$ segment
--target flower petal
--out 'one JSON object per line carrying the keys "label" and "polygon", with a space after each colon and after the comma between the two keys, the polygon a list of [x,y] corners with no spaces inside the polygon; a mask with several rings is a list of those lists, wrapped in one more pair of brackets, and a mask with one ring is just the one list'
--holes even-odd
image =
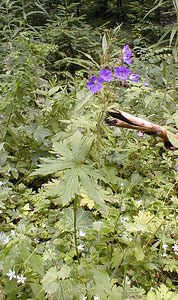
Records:
{"label": "flower petal", "polygon": [[106,68],[102,68],[104,69],[101,69],[100,73],[100,77],[103,81],[108,82],[109,82],[113,80],[112,75],[112,71],[106,69]]}
{"label": "flower petal", "polygon": [[114,70],[114,75],[117,79],[122,80],[126,80],[128,79],[130,74],[131,74],[131,72],[127,67],[123,66],[119,67],[116,67]]}

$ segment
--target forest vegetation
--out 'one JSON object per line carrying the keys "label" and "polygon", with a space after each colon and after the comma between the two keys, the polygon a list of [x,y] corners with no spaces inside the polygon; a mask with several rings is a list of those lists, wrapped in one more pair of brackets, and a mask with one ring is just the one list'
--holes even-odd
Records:
{"label": "forest vegetation", "polygon": [[[138,300],[178,300],[178,141],[177,137],[178,125],[178,0],[77,0],[1,0],[0,9],[0,222],[0,300]],[[143,120],[148,124],[157,124],[163,133],[143,129],[133,122]]]}

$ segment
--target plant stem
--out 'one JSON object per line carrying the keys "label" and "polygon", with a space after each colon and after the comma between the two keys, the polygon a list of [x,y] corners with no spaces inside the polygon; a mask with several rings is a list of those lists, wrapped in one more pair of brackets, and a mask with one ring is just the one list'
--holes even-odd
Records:
{"label": "plant stem", "polygon": [[126,267],[124,267],[124,277],[123,290],[123,300],[125,299],[126,293]]}
{"label": "plant stem", "polygon": [[102,105],[101,110],[99,113],[98,117],[96,133],[96,146],[98,157],[97,161],[98,165],[98,169],[102,168],[101,167],[100,150],[99,152],[100,148],[100,144],[101,128],[103,123],[105,119],[106,110],[109,102],[109,96],[107,95],[105,95],[103,101]]}
{"label": "plant stem", "polygon": [[73,207],[74,217],[74,238],[76,253],[77,258],[79,265],[80,263],[79,253],[78,249],[77,236],[77,203],[78,197],[76,196],[75,195]]}

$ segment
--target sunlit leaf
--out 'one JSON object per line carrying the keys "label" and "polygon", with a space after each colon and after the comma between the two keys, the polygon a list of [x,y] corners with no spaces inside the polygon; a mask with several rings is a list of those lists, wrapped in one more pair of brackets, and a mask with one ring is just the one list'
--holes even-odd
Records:
{"label": "sunlit leaf", "polygon": [[[57,227],[59,227],[65,231],[70,231],[73,229],[74,225],[74,213],[72,208],[64,208],[61,214],[60,215],[60,219],[58,223]],[[82,230],[86,230],[87,228],[91,227],[92,221],[92,215],[91,213],[86,211],[81,208],[78,208],[77,211],[76,216],[77,222],[76,226],[78,231]]]}
{"label": "sunlit leaf", "polygon": [[56,291],[60,288],[60,284],[58,280],[58,272],[56,267],[51,267],[45,275],[42,280],[42,284],[45,291],[46,292],[49,294],[54,294],[52,293],[58,292]]}
{"label": "sunlit leaf", "polygon": [[82,186],[87,195],[93,199],[97,205],[106,211],[108,210],[108,208],[106,204],[105,205],[105,200],[106,196],[104,193],[90,177],[89,174],[88,176],[84,167],[79,169],[79,176],[81,183]]}
{"label": "sunlit leaf", "polygon": [[170,133],[166,134],[168,135],[168,138],[172,145],[176,147],[177,149],[178,147],[178,139],[177,139]]}
{"label": "sunlit leaf", "polygon": [[106,34],[104,33],[102,40],[102,45],[103,55],[106,55],[107,50],[108,46],[107,43]]}
{"label": "sunlit leaf", "polygon": [[62,279],[63,280],[69,277],[70,273],[70,268],[66,265],[64,264],[58,272],[58,278]]}
{"label": "sunlit leaf", "polygon": [[59,89],[61,87],[58,86],[56,86],[52,88],[48,91],[48,95],[51,96],[56,93]]}
{"label": "sunlit leaf", "polygon": [[38,169],[31,173],[31,176],[37,175],[41,175],[45,176],[46,175],[56,173],[54,172],[65,170],[71,168],[71,162],[66,160],[62,158],[58,159],[42,158],[41,161],[45,162],[43,163],[40,166],[39,164],[39,169]]}
{"label": "sunlit leaf", "polygon": [[77,168],[73,168],[66,173],[62,183],[63,187],[62,190],[63,190],[61,195],[61,199],[63,206],[67,205],[75,196],[77,194],[79,194],[79,185],[78,170]]}
{"label": "sunlit leaf", "polygon": [[136,241],[135,240],[134,247],[135,245],[134,250],[135,257],[137,261],[143,261],[144,257],[144,253],[142,248],[139,242],[140,241]]}
{"label": "sunlit leaf", "polygon": [[71,160],[73,159],[73,155],[72,152],[64,143],[54,142],[53,145],[53,153],[55,153],[65,157],[66,158]]}
{"label": "sunlit leaf", "polygon": [[82,198],[80,202],[81,204],[81,206],[86,206],[90,209],[94,208],[95,206],[95,204],[93,200],[89,198],[86,194],[82,193],[81,192],[81,196]]}
{"label": "sunlit leaf", "polygon": [[158,289],[159,290],[156,290],[148,292],[147,297],[146,295],[146,300],[164,300],[162,299],[167,300],[178,300],[178,296],[177,293],[175,293],[171,291],[169,291],[169,289],[165,286],[167,285],[162,284],[161,285]]}

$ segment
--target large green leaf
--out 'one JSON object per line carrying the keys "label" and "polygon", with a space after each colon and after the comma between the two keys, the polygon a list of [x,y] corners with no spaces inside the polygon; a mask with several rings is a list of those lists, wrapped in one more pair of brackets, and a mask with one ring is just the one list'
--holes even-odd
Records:
{"label": "large green leaf", "polygon": [[160,284],[162,285],[158,288],[158,290],[153,291],[149,291],[147,295],[146,300],[178,300],[178,296],[177,293],[171,292],[173,291],[169,291],[169,290],[164,284]]}
{"label": "large green leaf", "polygon": [[40,166],[39,164],[39,169],[36,170],[31,173],[31,176],[36,175],[41,175],[46,176],[44,175],[52,174],[59,171],[65,170],[71,168],[71,162],[66,160],[67,159],[62,158],[58,159],[48,158],[42,158],[41,161],[45,162],[43,163]]}
{"label": "large green leaf", "polygon": [[107,297],[111,292],[112,288],[112,284],[109,277],[108,273],[104,270],[95,270],[93,276],[93,277],[95,284],[94,288],[95,292],[95,294],[99,295],[101,298],[102,299],[107,299]]}
{"label": "large green leaf", "polygon": [[77,161],[81,162],[85,159],[91,148],[92,143],[93,141],[93,137],[88,138],[90,139],[83,138],[81,133],[77,130],[75,134],[71,137],[71,142],[72,152],[74,157]]}
{"label": "large green leaf", "polygon": [[61,183],[62,183],[63,187],[62,186],[63,192],[62,190],[61,198],[63,206],[67,205],[75,196],[77,194],[79,194],[79,183],[78,172],[78,168],[74,168],[70,170],[65,174],[64,179]]}
{"label": "large green leaf", "polygon": [[134,254],[137,261],[143,261],[144,257],[144,253],[140,243],[139,241],[135,241],[135,243]]}
{"label": "large green leaf", "polygon": [[72,152],[75,158],[76,159],[77,159],[81,156],[79,155],[80,153],[80,147],[81,149],[83,142],[82,135],[78,130],[73,134],[75,135],[72,135],[70,139],[71,141]]}
{"label": "large green leaf", "polygon": [[59,278],[63,280],[69,277],[70,273],[70,269],[69,266],[68,266],[64,264],[58,272],[58,278]]}
{"label": "large green leaf", "polygon": [[75,197],[76,194],[79,194],[79,186],[78,169],[76,168],[71,168],[64,174],[59,178],[57,179],[55,179],[45,185],[44,186],[44,194],[47,196],[54,197],[58,197],[57,203],[58,202],[64,206],[69,204],[71,200]]}
{"label": "large green leaf", "polygon": [[56,267],[51,267],[45,275],[42,280],[42,284],[45,291],[46,292],[49,294],[53,294],[53,293],[57,292],[57,291],[60,287],[60,282],[58,280],[58,272]]}
{"label": "large green leaf", "polygon": [[[59,222],[57,223],[57,227],[61,229],[63,230],[61,231],[71,231],[71,227],[72,229],[74,226],[74,213],[72,208],[64,208],[60,214]],[[77,210],[76,217],[77,222],[76,226],[78,231],[82,230],[86,230],[88,228],[92,226],[92,213],[88,211],[84,211],[82,208],[78,208]]]}
{"label": "large green leaf", "polygon": [[63,143],[63,144],[58,142],[54,142],[53,145],[53,150],[52,152],[60,155],[71,160],[73,157],[72,151]]}
{"label": "large green leaf", "polygon": [[29,267],[31,266],[34,272],[42,276],[44,275],[44,271],[43,262],[41,256],[36,254],[33,254],[29,259],[28,261]]}
{"label": "large green leaf", "polygon": [[79,169],[79,177],[83,188],[89,197],[93,199],[97,205],[105,211],[109,210],[108,209],[107,205],[105,204],[106,194],[101,189],[87,173],[87,168],[84,167],[86,166],[84,166]]}

